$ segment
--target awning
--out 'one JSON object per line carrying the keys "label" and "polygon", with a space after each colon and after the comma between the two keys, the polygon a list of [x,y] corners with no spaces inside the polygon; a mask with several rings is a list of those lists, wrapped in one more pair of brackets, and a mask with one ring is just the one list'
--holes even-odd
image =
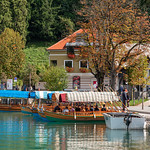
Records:
{"label": "awning", "polygon": [[66,94],[64,93],[62,94],[60,94],[60,102],[66,102]]}
{"label": "awning", "polygon": [[35,91],[35,98],[38,99],[51,99],[53,93],[63,93],[63,91]]}
{"label": "awning", "polygon": [[68,102],[105,102],[114,101],[118,101],[119,99],[119,97],[118,97],[116,92],[71,92],[69,93],[65,93],[67,94]]}
{"label": "awning", "polygon": [[22,91],[8,90],[0,90],[0,97],[4,97],[13,98],[29,98],[29,92],[27,91]]}

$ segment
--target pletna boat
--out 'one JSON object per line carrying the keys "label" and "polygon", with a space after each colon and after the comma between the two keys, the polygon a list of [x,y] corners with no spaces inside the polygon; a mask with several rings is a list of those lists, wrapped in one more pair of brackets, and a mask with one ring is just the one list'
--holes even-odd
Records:
{"label": "pletna boat", "polygon": [[59,102],[64,104],[65,106],[65,102],[69,104],[69,103],[76,104],[88,104],[92,103],[92,105],[97,105],[101,106],[104,102],[108,110],[106,110],[102,111],[100,107],[99,111],[94,111],[94,108],[93,111],[81,111],[83,110],[77,111],[71,111],[71,106],[68,107],[69,111],[66,113],[65,113],[62,111],[55,112],[51,110],[47,110],[49,109],[43,111],[46,117],[49,121],[74,121],[72,122],[80,121],[89,121],[87,122],[94,121],[104,121],[104,118],[103,113],[112,112],[118,112],[119,110],[120,109],[116,106],[112,105],[113,104],[118,101],[119,101],[119,97],[117,96],[115,92],[67,92],[69,93],[64,93],[59,96],[60,97]]}
{"label": "pletna boat", "polygon": [[29,92],[27,91],[23,91],[7,90],[0,90],[0,111],[21,111],[21,106],[23,105],[25,106],[26,104],[24,103],[29,96]]}
{"label": "pletna boat", "polygon": [[128,129],[126,130],[131,129],[144,129],[146,124],[145,118],[142,116],[136,113],[132,113],[128,112],[127,113],[121,112],[123,113],[119,112],[108,112],[110,113],[106,113],[102,114],[104,115],[105,122],[107,127],[111,129]]}

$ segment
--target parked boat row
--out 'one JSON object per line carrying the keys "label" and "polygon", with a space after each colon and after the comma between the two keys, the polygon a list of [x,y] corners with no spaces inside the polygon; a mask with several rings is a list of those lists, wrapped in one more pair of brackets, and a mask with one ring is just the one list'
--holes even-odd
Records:
{"label": "parked boat row", "polygon": [[[122,107],[119,103],[119,98],[115,92],[75,92],[53,91],[37,91],[33,92],[21,91],[0,91],[0,97],[10,97],[21,98],[20,102],[12,99],[7,100],[8,104],[4,104],[7,108],[1,105],[0,106],[0,110],[5,110],[10,111],[14,110],[18,111],[22,111],[23,113],[32,114],[44,120],[53,121],[66,122],[64,121],[75,122],[80,122],[105,121],[107,127],[111,129],[140,129],[144,128],[145,124],[145,118],[137,114],[133,113],[127,113],[123,112]],[[17,102],[17,106],[16,106],[14,102]]]}

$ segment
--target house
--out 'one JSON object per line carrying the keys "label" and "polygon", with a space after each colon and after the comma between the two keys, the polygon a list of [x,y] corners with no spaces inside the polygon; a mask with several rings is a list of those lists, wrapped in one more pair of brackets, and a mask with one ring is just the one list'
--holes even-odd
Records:
{"label": "house", "polygon": [[[90,90],[96,88],[97,84],[97,80],[89,70],[88,62],[85,57],[81,59],[79,56],[80,54],[80,47],[86,45],[82,37],[83,31],[84,30],[80,29],[79,30],[75,32],[71,35],[61,40],[55,44],[46,49],[49,53],[49,58],[50,66],[52,65],[57,66],[64,67],[68,73],[69,77],[68,76],[68,81],[69,81],[67,90],[77,89],[81,91]],[[121,73],[117,80],[116,88],[118,91],[119,87],[120,83],[119,83],[121,78],[122,78],[122,73]],[[105,77],[104,80],[104,86],[108,86],[110,81],[109,77]],[[128,83],[124,83],[122,79],[121,86],[122,85],[126,85]],[[148,55],[149,57],[149,53],[145,55]]]}
{"label": "house", "polygon": [[71,35],[65,38],[53,45],[46,49],[49,53],[49,58],[50,66],[55,65],[53,66],[58,66],[66,68],[66,72],[67,71],[69,76],[68,79],[69,83],[68,84],[68,88],[64,90],[68,90],[77,89],[81,91],[90,90],[92,89],[90,88],[96,88],[97,84],[96,78],[89,72],[88,67],[88,61],[85,59],[79,59],[79,48],[82,44],[82,47],[85,43],[82,39],[80,35],[81,35],[83,31],[84,30],[80,29],[79,30],[75,32]]}

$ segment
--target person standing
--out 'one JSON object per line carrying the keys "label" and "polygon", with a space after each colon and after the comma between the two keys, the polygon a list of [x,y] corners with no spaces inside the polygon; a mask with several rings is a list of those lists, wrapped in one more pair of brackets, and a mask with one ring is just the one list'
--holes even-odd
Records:
{"label": "person standing", "polygon": [[123,105],[123,111],[125,111],[126,104],[128,99],[127,96],[127,92],[126,94],[125,89],[123,89],[122,97]]}

